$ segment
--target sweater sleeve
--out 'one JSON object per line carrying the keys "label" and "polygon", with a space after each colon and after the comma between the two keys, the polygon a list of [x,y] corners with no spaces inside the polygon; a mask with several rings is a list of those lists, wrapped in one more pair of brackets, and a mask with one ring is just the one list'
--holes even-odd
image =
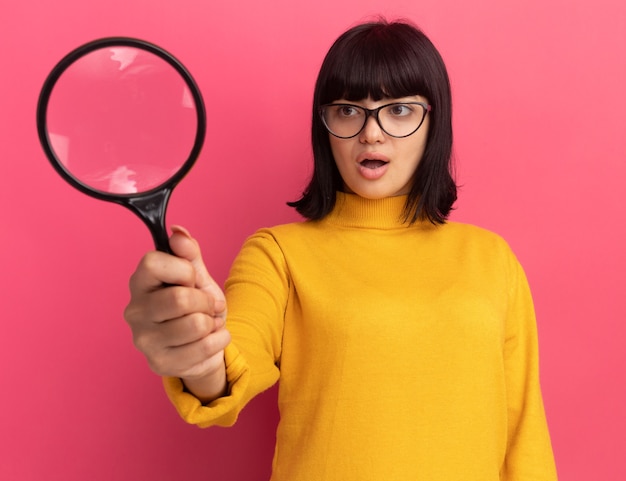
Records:
{"label": "sweater sleeve", "polygon": [[258,232],[247,240],[234,262],[225,287],[228,312],[226,325],[231,334],[232,341],[225,351],[226,372],[229,389],[229,394],[204,406],[194,395],[185,391],[182,381],[176,378],[164,378],[164,387],[169,398],[183,419],[189,423],[204,427],[216,425],[229,426],[235,423],[240,412],[253,397],[275,384],[280,376],[278,367],[281,351],[285,308],[289,294],[290,281],[284,257],[279,246],[268,230]]}
{"label": "sweater sleeve", "polygon": [[508,436],[507,451],[501,479],[505,481],[555,481],[557,477],[540,387],[537,331],[534,307],[526,277],[518,261],[511,254],[509,266],[509,277],[510,281],[509,302],[504,350],[508,416]]}

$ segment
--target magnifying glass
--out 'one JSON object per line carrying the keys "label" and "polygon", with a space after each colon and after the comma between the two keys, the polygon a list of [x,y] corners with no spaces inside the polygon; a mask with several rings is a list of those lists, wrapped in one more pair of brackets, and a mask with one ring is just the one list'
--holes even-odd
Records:
{"label": "magnifying glass", "polygon": [[44,82],[37,105],[37,126],[40,142],[47,157],[58,173],[75,188],[93,197],[125,206],[141,218],[148,227],[158,250],[170,252],[165,220],[167,205],[173,189],[193,166],[203,145],[206,127],[206,115],[202,96],[190,73],[176,58],[158,46],[142,40],[125,37],[111,37],[93,41],[77,48],[65,56],[52,70]]}

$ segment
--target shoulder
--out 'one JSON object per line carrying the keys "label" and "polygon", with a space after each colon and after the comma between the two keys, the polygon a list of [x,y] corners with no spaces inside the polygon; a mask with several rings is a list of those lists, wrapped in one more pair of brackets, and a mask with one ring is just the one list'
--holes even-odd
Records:
{"label": "shoulder", "polygon": [[282,250],[282,245],[295,241],[300,238],[306,238],[306,232],[311,230],[308,226],[309,221],[303,221],[277,225],[270,227],[262,227],[246,238],[241,250],[252,250],[250,249],[260,250],[277,254]]}
{"label": "shoulder", "polygon": [[472,224],[450,221],[440,227],[446,236],[457,239],[460,241],[488,247],[493,247],[505,250],[510,252],[510,247],[507,241],[497,233],[492,231]]}
{"label": "shoulder", "polygon": [[248,238],[246,242],[255,241],[271,241],[279,243],[283,240],[287,240],[300,237],[305,236],[316,230],[318,222],[313,221],[300,221],[260,228],[250,236]]}
{"label": "shoulder", "polygon": [[441,242],[448,244],[451,255],[458,260],[476,263],[484,267],[491,266],[496,269],[510,273],[519,269],[519,262],[509,243],[499,234],[492,231],[475,225],[457,222],[449,222],[441,226]]}
{"label": "shoulder", "polygon": [[499,234],[495,232],[479,226],[472,224],[455,221],[447,221],[442,227],[450,229],[452,231],[461,233],[465,234],[469,234],[481,238],[494,238],[503,239]]}

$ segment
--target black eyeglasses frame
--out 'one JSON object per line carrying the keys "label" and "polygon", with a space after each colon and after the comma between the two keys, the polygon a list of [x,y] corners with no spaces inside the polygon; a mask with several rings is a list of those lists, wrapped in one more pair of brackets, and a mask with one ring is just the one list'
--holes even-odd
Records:
{"label": "black eyeglasses frame", "polygon": [[[347,103],[331,103],[320,106],[318,110],[322,123],[330,134],[341,139],[349,139],[358,136],[363,130],[367,124],[369,118],[374,117],[380,129],[386,134],[394,138],[406,138],[418,131],[425,119],[427,114],[432,111],[432,106],[424,102],[394,102],[383,105],[373,109],[369,109],[359,105]],[[420,105],[423,109],[423,116],[417,127],[411,132],[407,134],[399,136],[389,133],[382,125],[379,119],[379,112],[384,108],[395,105]],[[324,115],[325,109],[332,106],[333,107],[353,107],[361,110],[365,112],[365,118],[362,127],[354,134],[350,136],[341,136],[332,131],[326,122]]]}

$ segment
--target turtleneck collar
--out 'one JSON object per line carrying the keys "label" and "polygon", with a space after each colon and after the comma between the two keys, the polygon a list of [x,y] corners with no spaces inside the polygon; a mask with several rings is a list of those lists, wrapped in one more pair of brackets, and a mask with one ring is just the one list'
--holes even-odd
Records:
{"label": "turtleneck collar", "polygon": [[409,227],[409,223],[403,220],[403,210],[408,196],[396,196],[373,200],[364,198],[354,194],[350,194],[342,192],[337,192],[335,205],[332,211],[322,221],[349,227],[382,229],[403,228]]}

